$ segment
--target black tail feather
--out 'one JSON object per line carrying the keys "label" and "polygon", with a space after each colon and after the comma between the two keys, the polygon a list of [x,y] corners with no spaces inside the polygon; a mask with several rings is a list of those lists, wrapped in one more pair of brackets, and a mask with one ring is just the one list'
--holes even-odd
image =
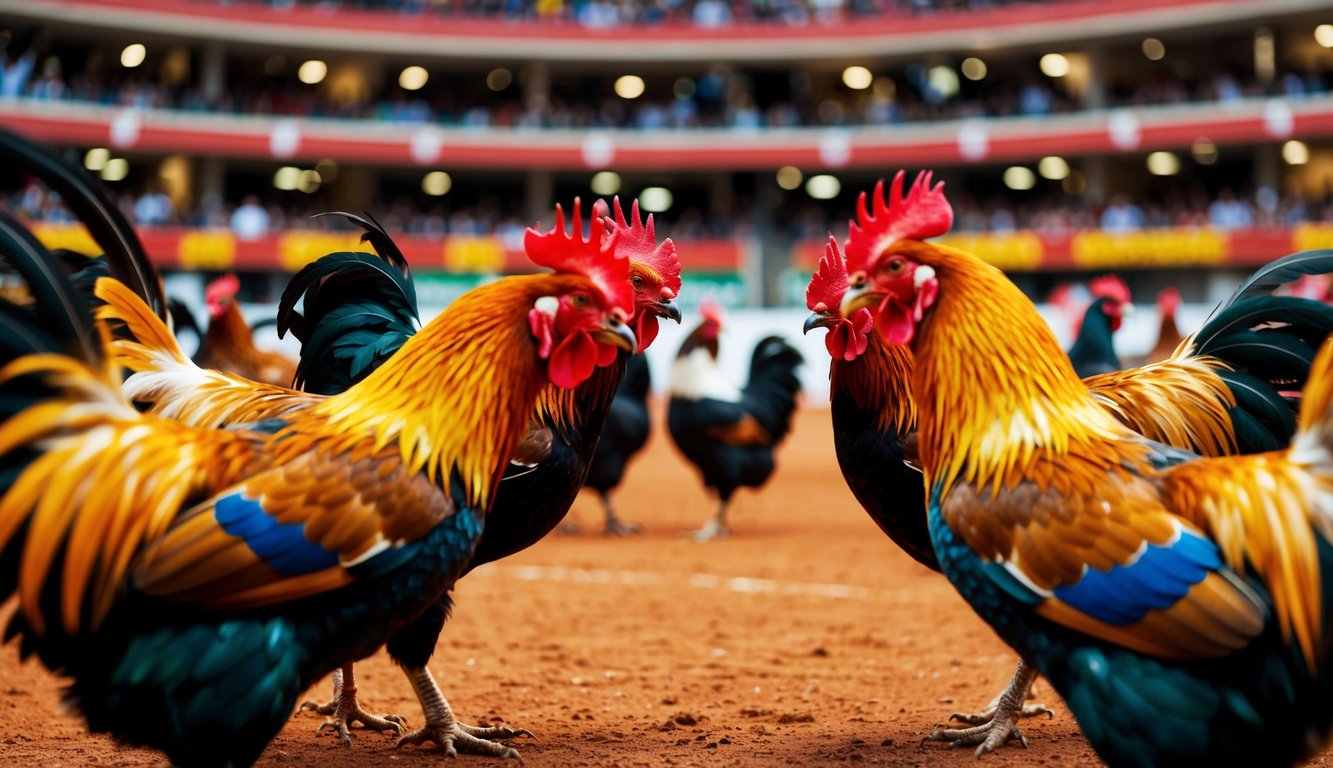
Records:
{"label": "black tail feather", "polygon": [[[280,299],[277,320],[279,337],[290,331],[303,343],[294,386],[322,394],[339,393],[374,370],[416,332],[420,325],[414,284],[407,261],[385,230],[372,218],[364,218],[348,213],[337,213],[367,230],[361,239],[370,243],[377,253],[343,252],[329,254],[305,266],[292,279]],[[299,301],[303,311],[295,309]]]}
{"label": "black tail feather", "polygon": [[93,362],[102,360],[101,340],[97,337],[87,305],[54,257],[18,220],[0,210],[0,256],[25,282],[34,300],[33,307],[20,307],[6,303],[4,326],[10,338],[6,340],[10,356],[5,361],[22,354],[41,352],[62,352],[75,355],[86,361]]}
{"label": "black tail feather", "polygon": [[0,127],[0,163],[29,172],[61,195],[64,203],[85,226],[96,243],[101,247],[113,274],[142,298],[160,316],[165,317],[166,304],[158,276],[132,226],[116,205],[103,185],[83,168],[69,165],[47,148]]}

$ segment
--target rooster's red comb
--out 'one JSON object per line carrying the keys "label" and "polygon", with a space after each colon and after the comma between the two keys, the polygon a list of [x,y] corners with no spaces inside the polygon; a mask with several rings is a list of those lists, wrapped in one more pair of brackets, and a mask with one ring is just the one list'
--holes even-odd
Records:
{"label": "rooster's red comb", "polygon": [[205,289],[205,298],[208,303],[213,304],[225,298],[232,298],[238,293],[240,285],[238,277],[234,274],[229,273],[216,279],[207,285]]}
{"label": "rooster's red comb", "polygon": [[620,308],[628,314],[633,312],[633,293],[629,281],[628,260],[623,253],[617,253],[618,231],[607,232],[603,217],[592,217],[589,240],[582,239],[581,201],[575,197],[572,218],[572,232],[566,233],[563,208],[557,203],[554,228],[545,234],[531,227],[525,232],[524,247],[530,259],[537,265],[551,268],[558,272],[581,274],[588,278],[596,287],[609,307]]}
{"label": "rooster's red comb", "polygon": [[878,257],[895,242],[905,239],[924,239],[945,234],[952,225],[953,215],[951,206],[943,193],[943,181],[932,186],[932,172],[926,171],[919,173],[905,196],[902,191],[905,175],[901,170],[894,177],[886,199],[882,178],[876,185],[873,195],[873,212],[867,208],[866,193],[862,192],[858,200],[857,218],[849,223],[849,235],[845,248],[848,273],[869,271]]}
{"label": "rooster's red comb", "polygon": [[711,298],[705,298],[700,305],[700,312],[705,321],[714,323],[719,325],[723,322],[724,314],[721,306]]}
{"label": "rooster's red comb", "polygon": [[618,234],[617,250],[628,257],[629,261],[643,265],[656,272],[661,281],[663,298],[675,300],[681,288],[681,266],[672,240],[668,238],[658,244],[655,238],[654,218],[650,212],[644,221],[640,219],[640,211],[637,199],[632,202],[630,220],[627,221],[617,195],[613,200],[614,226],[609,230]]}
{"label": "rooster's red comb", "polygon": [[1089,285],[1089,291],[1095,297],[1104,297],[1113,299],[1120,303],[1131,303],[1130,291],[1125,283],[1118,276],[1108,274],[1093,279]]}
{"label": "rooster's red comb", "polygon": [[829,312],[840,316],[840,302],[849,285],[847,269],[835,237],[830,235],[825,250],[807,288],[806,299],[808,309],[814,312]]}

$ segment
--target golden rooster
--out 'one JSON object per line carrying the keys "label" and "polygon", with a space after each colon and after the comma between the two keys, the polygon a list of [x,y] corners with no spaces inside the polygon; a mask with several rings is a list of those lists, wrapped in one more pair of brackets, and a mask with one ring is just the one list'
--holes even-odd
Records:
{"label": "golden rooster", "polygon": [[194,362],[201,367],[230,372],[250,380],[283,386],[291,386],[296,370],[296,362],[284,354],[258,348],[254,342],[252,330],[241,313],[235,298],[241,284],[235,274],[227,274],[210,283],[205,289],[205,298],[209,316],[208,328],[202,337],[199,349],[194,357]]}
{"label": "golden rooster", "polygon": [[[408,341],[392,359],[340,396],[321,397],[268,387],[265,397],[291,397],[281,415],[243,428],[217,430],[139,413],[122,394],[121,364],[134,365],[134,353],[182,355],[162,322],[120,282],[99,280],[100,314],[159,346],[124,340],[116,356],[49,254],[20,224],[0,214],[0,252],[25,279],[37,302],[0,313],[4,326],[0,460],[5,478],[0,503],[0,599],[16,593],[19,607],[7,634],[20,636],[23,650],[72,679],[66,697],[94,730],[163,750],[177,765],[249,766],[286,721],[300,692],[331,670],[372,653],[390,634],[440,599],[466,567],[497,489],[545,383],[556,380],[571,387],[635,341],[624,321],[632,304],[627,263],[594,220],[592,239],[545,234],[539,263],[558,272],[506,278],[468,293]],[[244,381],[212,371],[183,377],[180,368],[127,381],[129,387],[241,386]]]}
{"label": "golden rooster", "polygon": [[[1296,435],[1288,448],[1250,456],[1205,458],[1146,439],[1117,420],[1077,377],[1051,332],[1029,300],[997,269],[962,251],[920,240],[947,230],[952,215],[939,187],[931,188],[926,173],[902,199],[900,175],[886,204],[878,187],[872,216],[863,203],[846,252],[851,286],[840,307],[844,316],[869,307],[878,332],[891,344],[910,345],[916,362],[911,385],[918,412],[918,453],[925,477],[929,531],[942,570],[975,610],[1063,695],[1095,749],[1111,765],[1290,765],[1325,741],[1333,721],[1325,611],[1333,592],[1333,349],[1323,338],[1333,326],[1327,313],[1306,304],[1294,312],[1282,346],[1293,355],[1313,357]],[[1246,284],[1238,294],[1293,278],[1325,253],[1290,256],[1281,271]],[[1257,315],[1255,302],[1276,302],[1272,296],[1232,302],[1233,326]],[[1264,334],[1269,328],[1247,327],[1243,332]]]}

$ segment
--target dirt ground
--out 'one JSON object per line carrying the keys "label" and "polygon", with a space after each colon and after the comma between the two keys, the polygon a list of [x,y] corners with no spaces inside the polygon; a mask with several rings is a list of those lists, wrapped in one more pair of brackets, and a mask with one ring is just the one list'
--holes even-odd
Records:
{"label": "dirt ground", "polygon": [[[458,584],[455,611],[431,665],[460,719],[474,723],[503,723],[529,728],[538,738],[515,742],[528,766],[820,766],[854,762],[890,766],[974,766],[973,752],[920,741],[952,711],[982,709],[1007,681],[1015,658],[943,581],[899,552],[855,504],[835,464],[828,410],[806,409],[780,456],[779,470],[765,489],[741,496],[734,506],[732,539],[700,545],[681,536],[704,521],[713,504],[660,429],[630,471],[618,498],[622,516],[648,527],[639,537],[609,540],[600,534],[600,507],[591,495],[580,498],[570,516],[583,533],[551,536],[526,552],[478,570]],[[0,766],[167,765],[157,753],[119,748],[60,711],[57,680],[36,663],[20,665],[13,646],[0,650]],[[444,760],[439,752],[410,747],[395,751],[390,735],[357,731],[350,751],[330,734],[315,735],[321,717],[298,713],[258,762],[262,766],[429,766]],[[1039,681],[1038,699],[1055,709],[1055,716],[1026,722],[1029,749],[1011,745],[983,759],[992,766],[1089,765],[1098,761],[1051,687]],[[408,683],[382,653],[357,667],[362,702],[370,712],[400,712],[416,725],[423,720]],[[502,764],[490,758],[460,756],[461,764]],[[331,687],[322,681],[310,694],[325,699]],[[1328,754],[1311,764],[1333,766]]]}

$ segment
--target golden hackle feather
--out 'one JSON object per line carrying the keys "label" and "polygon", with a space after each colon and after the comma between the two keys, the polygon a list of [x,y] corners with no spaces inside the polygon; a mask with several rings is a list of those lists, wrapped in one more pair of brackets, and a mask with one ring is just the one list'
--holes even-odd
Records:
{"label": "golden hackle feather", "polygon": [[1014,485],[1039,454],[1097,453],[1102,443],[1132,436],[1129,431],[1095,400],[1075,374],[1071,363],[1035,307],[999,270],[966,253],[942,245],[903,240],[890,250],[935,268],[941,297],[918,330],[913,390],[917,397],[920,454],[929,485],[951,485],[960,480],[976,485]]}
{"label": "golden hackle feather", "polygon": [[96,285],[96,295],[106,303],[97,310],[97,317],[125,330],[111,345],[113,363],[134,372],[123,382],[122,391],[129,400],[149,404],[149,412],[167,419],[202,428],[218,428],[282,417],[320,401],[322,397],[279,386],[252,381],[233,374],[198,367],[181,349],[170,329],[129,289],[114,279],[101,278]]}
{"label": "golden hackle feather", "polygon": [[1191,345],[1182,345],[1171,358],[1144,366],[1087,377],[1083,381],[1095,398],[1131,430],[1152,440],[1208,456],[1233,455],[1237,449],[1229,409],[1235,405],[1234,397],[1217,372],[1229,368],[1214,358],[1191,356]]}
{"label": "golden hackle feather", "polygon": [[[591,287],[587,278],[563,273],[509,277],[467,293],[406,342],[390,360],[343,393],[328,397],[293,416],[291,425],[279,433],[278,457],[302,452],[311,443],[332,433],[352,436],[341,448],[346,451],[363,431],[374,435],[376,449],[395,441],[400,447],[403,462],[411,472],[425,471],[436,483],[456,470],[468,493],[468,502],[484,510],[489,503],[491,493],[522,434],[542,386],[548,381],[534,350],[526,314],[538,298]],[[500,339],[511,345],[504,348],[495,346]]]}

